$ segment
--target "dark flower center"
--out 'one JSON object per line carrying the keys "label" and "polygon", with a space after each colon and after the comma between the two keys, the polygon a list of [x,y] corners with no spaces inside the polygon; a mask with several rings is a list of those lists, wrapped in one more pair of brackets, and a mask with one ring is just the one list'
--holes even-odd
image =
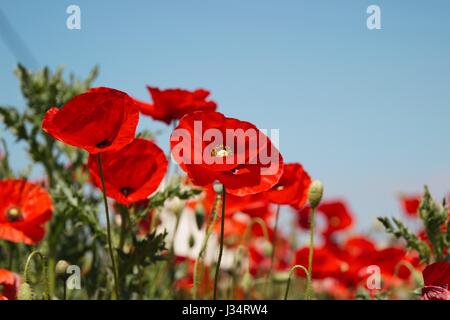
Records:
{"label": "dark flower center", "polygon": [[6,217],[9,222],[15,222],[21,220],[23,217],[21,211],[18,207],[10,207],[6,212]]}
{"label": "dark flower center", "polygon": [[104,140],[100,142],[95,146],[98,148],[103,148],[107,147],[111,145],[111,141],[110,141],[107,139]]}
{"label": "dark flower center", "polygon": [[124,196],[129,196],[127,195],[131,194],[132,190],[131,188],[124,187],[126,188],[121,188],[120,191]]}

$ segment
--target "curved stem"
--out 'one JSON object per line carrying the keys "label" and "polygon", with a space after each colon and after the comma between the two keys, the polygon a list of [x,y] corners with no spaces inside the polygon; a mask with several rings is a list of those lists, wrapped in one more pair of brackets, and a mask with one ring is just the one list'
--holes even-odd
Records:
{"label": "curved stem", "polygon": [[198,277],[198,265],[203,256],[206,251],[209,238],[213,231],[218,216],[216,208],[218,201],[220,197],[221,196],[217,195],[213,204],[212,211],[212,219],[211,223],[207,224],[206,227],[206,232],[204,240],[203,240],[201,248],[197,257],[194,264],[193,285],[193,300],[197,299]]}
{"label": "curved stem", "polygon": [[118,284],[118,278],[116,266],[114,256],[111,237],[111,227],[110,223],[109,210],[107,201],[105,184],[104,179],[102,167],[101,157],[101,153],[98,153],[98,164],[100,177],[102,185],[103,200],[105,209],[107,226],[107,237],[109,252],[110,257],[112,265],[114,280],[114,285],[116,298],[120,299]]}
{"label": "curved stem", "polygon": [[[246,252],[247,257],[248,255],[248,247],[245,246],[241,243],[236,249],[232,265],[232,293],[236,292],[237,281],[240,276],[238,267],[241,268],[240,261],[242,261],[243,255],[244,257],[243,252]],[[248,262],[247,264],[246,271],[248,271]],[[232,301],[233,297],[231,297]]]}
{"label": "curved stem", "polygon": [[[416,274],[418,272],[410,262],[402,260],[396,264],[394,271],[394,277],[397,277],[401,267],[403,266],[407,268],[410,272],[411,274],[411,278],[412,276],[414,281],[414,274]],[[423,282],[421,285],[423,286]]]}
{"label": "curved stem", "polygon": [[311,299],[313,295],[312,284],[312,275],[313,263],[314,241],[314,218],[315,208],[311,207],[310,212],[310,235],[309,248],[308,269],[307,285],[305,297],[308,299]]}
{"label": "curved stem", "polygon": [[47,270],[47,260],[45,256],[43,254],[36,250],[31,253],[28,257],[25,265],[24,272],[24,281],[28,283],[30,282],[29,275],[29,269],[33,258],[36,254],[42,260],[43,266],[43,272],[44,276],[43,278],[45,290],[44,295],[45,299],[50,300],[49,289],[48,277]]}
{"label": "curved stem", "polygon": [[274,230],[273,229],[272,249],[271,255],[270,266],[269,271],[267,275],[267,282],[265,283],[271,283],[271,278],[273,270],[275,259],[275,253],[277,241],[277,236],[279,217],[281,205],[279,203],[277,206],[275,221]]}
{"label": "curved stem", "polygon": [[220,266],[222,258],[223,252],[224,235],[225,215],[226,195],[226,190],[225,186],[223,186],[222,193],[222,208],[221,225],[220,244],[220,248],[218,260],[216,267],[215,276],[214,287],[213,300],[216,300],[217,296],[217,287],[220,270]]}
{"label": "curved stem", "polygon": [[265,222],[262,218],[258,217],[253,217],[250,222],[247,226],[244,232],[244,235],[242,239],[241,244],[245,241],[248,241],[250,237],[250,232],[251,232],[254,225],[257,224],[261,227],[263,233],[263,237],[268,241],[270,241],[269,233]]}
{"label": "curved stem", "polygon": [[285,293],[284,300],[287,300],[288,295],[290,287],[291,278],[293,273],[296,269],[302,269],[305,273],[307,276],[307,278],[310,278],[310,275],[308,271],[304,266],[300,265],[295,265],[290,269],[288,279]]}

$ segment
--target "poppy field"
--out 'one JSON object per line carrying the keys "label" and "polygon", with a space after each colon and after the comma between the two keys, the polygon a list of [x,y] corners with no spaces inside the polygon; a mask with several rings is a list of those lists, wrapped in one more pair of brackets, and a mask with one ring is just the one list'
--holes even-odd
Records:
{"label": "poppy field", "polygon": [[[450,300],[450,213],[446,199],[436,199],[426,185],[422,194],[401,194],[397,200],[403,211],[403,218],[378,217],[378,227],[369,234],[354,231],[355,217],[346,200],[327,198],[327,185],[320,181],[320,172],[311,173],[301,160],[286,162],[274,136],[259,128],[249,119],[230,118],[207,89],[170,89],[148,86],[148,100],[137,99],[118,88],[92,86],[98,72],[94,68],[86,79],[65,76],[62,69],[31,71],[19,64],[15,71],[26,105],[25,109],[0,105],[0,123],[21,145],[39,173],[38,179],[30,175],[31,168],[15,169],[8,145],[3,138],[0,150],[0,300],[73,300],[78,299],[109,300],[185,299],[242,300],[287,299]],[[171,139],[163,142],[151,128],[138,127],[142,119],[164,123]],[[279,219],[282,212],[289,212],[295,218],[288,226]]]}

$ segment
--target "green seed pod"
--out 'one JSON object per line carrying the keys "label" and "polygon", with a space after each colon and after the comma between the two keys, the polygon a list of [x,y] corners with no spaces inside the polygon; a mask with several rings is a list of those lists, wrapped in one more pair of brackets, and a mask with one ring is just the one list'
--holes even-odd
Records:
{"label": "green seed pod", "polygon": [[321,201],[323,194],[324,188],[322,182],[318,180],[314,180],[311,184],[309,188],[308,195],[308,200],[312,208],[314,209],[318,206]]}
{"label": "green seed pod", "polygon": [[242,277],[241,281],[241,285],[245,292],[250,290],[253,283],[253,279],[251,273],[247,271]]}
{"label": "green seed pod", "polygon": [[66,273],[70,265],[67,261],[63,260],[59,260],[56,265],[55,270],[57,276],[62,279],[65,279],[70,275]]}
{"label": "green seed pod", "polygon": [[284,283],[288,281],[289,277],[289,272],[275,272],[274,274],[273,272],[272,280],[277,283]]}
{"label": "green seed pod", "polygon": [[218,194],[222,194],[223,190],[223,184],[218,181],[215,181],[213,184],[213,188],[217,195]]}
{"label": "green seed pod", "polygon": [[263,252],[264,256],[269,257],[272,255],[273,248],[271,243],[267,241],[266,241],[263,246]]}
{"label": "green seed pod", "polygon": [[29,283],[25,282],[24,282],[20,285],[18,295],[18,300],[33,300],[33,292],[31,287]]}

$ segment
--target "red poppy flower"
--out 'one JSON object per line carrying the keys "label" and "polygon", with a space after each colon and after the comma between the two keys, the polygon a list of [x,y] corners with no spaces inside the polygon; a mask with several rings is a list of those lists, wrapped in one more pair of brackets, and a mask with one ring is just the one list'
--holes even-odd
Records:
{"label": "red poppy flower", "polygon": [[101,87],[91,89],[84,93],[74,97],[69,101],[60,109],[53,107],[46,112],[42,125],[43,130],[55,138],[67,144],[87,150],[91,154],[108,151],[116,151],[128,144],[134,139],[136,127],[139,119],[139,110],[133,99],[123,92],[114,89]]}
{"label": "red poppy flower", "polygon": [[153,103],[147,103],[142,101],[136,100],[140,110],[144,114],[150,116],[154,119],[170,124],[174,120],[180,119],[188,113],[196,111],[215,111],[217,106],[214,101],[206,100],[210,93],[209,91],[202,89],[191,91],[179,89],[171,89],[161,90],[157,88],[146,86],[152,98]]}
{"label": "red poppy flower", "polygon": [[20,283],[20,276],[8,270],[4,269],[0,269],[0,300],[13,300],[17,299],[17,295]]}
{"label": "red poppy flower", "polygon": [[318,211],[324,214],[328,222],[327,228],[324,232],[324,236],[329,236],[337,231],[345,230],[350,227],[353,223],[353,216],[345,202],[339,200],[333,201],[325,202],[318,206]]}
{"label": "red poppy flower", "polygon": [[[102,165],[106,191],[107,196],[114,199],[121,204],[128,205],[147,198],[157,189],[166,173],[168,163],[163,151],[157,145],[151,141],[136,138],[133,142],[118,151],[112,152],[107,152],[102,154]],[[102,187],[96,155],[90,155],[88,163],[89,170],[94,183],[100,190]]]}
{"label": "red poppy flower", "polygon": [[[335,253],[326,246],[322,246],[314,249],[313,256],[313,267],[312,278],[317,279],[323,279],[329,277],[336,277],[342,272],[347,271],[349,265],[344,261],[338,258]],[[300,249],[296,253],[296,264],[301,265],[308,268],[309,250],[308,246]],[[297,269],[297,274],[304,277],[306,276],[304,271],[301,269]]]}
{"label": "red poppy flower", "polygon": [[[249,212],[253,213],[254,210],[259,210],[264,208],[264,211],[266,211],[269,204],[267,197],[264,193],[253,194],[240,197],[233,194],[227,192],[226,196],[226,200],[225,215],[230,216],[238,212],[245,213]],[[191,208],[195,208],[197,205],[201,205],[203,207],[206,217],[212,212],[212,207],[215,202],[217,194],[214,190],[212,185],[207,185],[204,189],[203,197],[193,200],[189,201],[188,204]]]}
{"label": "red poppy flower", "polygon": [[[347,205],[344,201],[340,200],[334,200],[330,201],[323,202],[317,207],[316,211],[324,215],[326,219],[327,223],[326,229],[321,232],[325,237],[329,237],[336,232],[339,231],[345,230],[352,226],[353,222],[353,215],[350,211]],[[298,215],[298,220],[299,224],[302,228],[309,229],[309,213],[311,207],[307,206],[297,211]]]}
{"label": "red poppy flower", "polygon": [[409,216],[414,217],[418,216],[417,215],[421,200],[421,196],[419,195],[414,195],[410,196],[402,194],[400,197],[401,206],[404,213]]}
{"label": "red poppy flower", "polygon": [[308,173],[304,169],[302,165],[298,163],[289,163],[284,165],[284,171],[282,176],[278,183],[267,192],[269,200],[274,203],[282,205],[291,205],[295,208],[301,208],[306,203],[308,195],[308,190],[311,183],[311,179]]}
{"label": "red poppy flower", "polygon": [[193,112],[183,117],[171,136],[171,143],[172,155],[195,184],[201,186],[208,185],[218,180],[226,187],[226,191],[237,196],[242,196],[267,191],[279,181],[283,171],[283,161],[280,153],[271,142],[269,138],[257,129],[253,124],[232,118],[227,118],[219,112]]}
{"label": "red poppy flower", "polygon": [[422,289],[422,300],[450,300],[450,262],[438,262],[430,265],[425,268],[423,272],[424,286]]}
{"label": "red poppy flower", "polygon": [[37,184],[29,183],[24,180],[10,179],[5,180],[0,180],[0,239],[4,239],[12,242],[23,243],[30,245],[39,242],[44,237],[45,231],[43,224],[52,218],[52,201],[48,193]]}

